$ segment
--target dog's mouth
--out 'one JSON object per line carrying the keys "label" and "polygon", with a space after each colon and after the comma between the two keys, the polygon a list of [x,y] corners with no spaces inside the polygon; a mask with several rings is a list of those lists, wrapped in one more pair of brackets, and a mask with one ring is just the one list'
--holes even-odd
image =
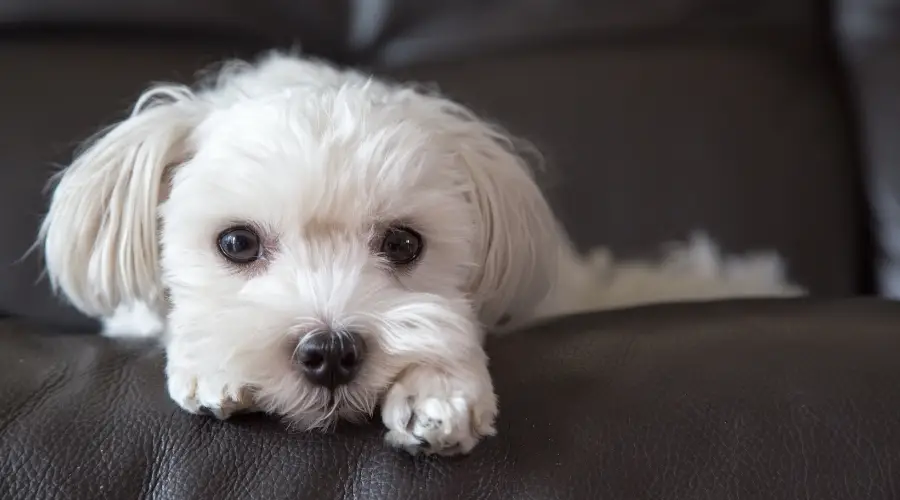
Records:
{"label": "dog's mouth", "polygon": [[331,430],[341,421],[357,423],[372,419],[381,396],[378,392],[348,385],[331,389],[319,388],[305,392],[295,399],[284,401],[270,412],[283,416],[290,428],[302,430]]}
{"label": "dog's mouth", "polygon": [[385,361],[375,346],[371,346],[368,359],[351,380],[343,384],[330,387],[316,384],[292,364],[289,370],[274,371],[270,376],[257,381],[254,398],[260,409],[269,414],[281,418],[291,430],[333,430],[339,422],[361,423],[372,419],[377,412],[378,406],[407,364],[391,359]]}

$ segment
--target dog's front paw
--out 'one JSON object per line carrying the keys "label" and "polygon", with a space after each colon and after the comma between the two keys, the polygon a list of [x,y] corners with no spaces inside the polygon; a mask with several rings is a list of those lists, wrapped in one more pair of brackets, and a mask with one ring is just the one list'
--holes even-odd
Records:
{"label": "dog's front paw", "polygon": [[382,409],[382,420],[389,430],[385,438],[388,443],[412,453],[420,453],[446,455],[467,454],[483,437],[495,434],[494,423],[497,413],[497,404],[490,376],[486,369],[460,376],[424,366],[417,366],[404,373],[387,393]]}
{"label": "dog's front paw", "polygon": [[167,384],[169,395],[180,407],[189,412],[197,414],[209,414],[219,419],[224,420],[236,413],[250,410],[252,406],[252,398],[247,388],[241,384],[229,379],[225,373],[202,374],[183,369],[169,369],[167,375]]}

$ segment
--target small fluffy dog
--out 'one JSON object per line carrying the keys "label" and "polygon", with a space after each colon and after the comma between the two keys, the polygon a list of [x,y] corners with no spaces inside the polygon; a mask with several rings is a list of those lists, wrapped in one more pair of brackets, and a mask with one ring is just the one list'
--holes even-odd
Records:
{"label": "small fluffy dog", "polygon": [[59,176],[40,235],[50,282],[80,311],[103,320],[107,336],[160,336],[166,346],[168,390],[173,400],[188,412],[208,411],[221,419],[243,409],[278,414],[304,429],[329,427],[339,419],[359,419],[380,410],[390,444],[415,452],[450,454],[469,452],[483,436],[493,435],[497,404],[482,342],[486,330],[512,329],[541,317],[652,302],[747,296],[788,296],[803,292],[787,281],[775,254],[723,259],[710,242],[701,237],[674,248],[659,262],[615,262],[605,250],[579,257],[552,212],[512,139],[462,106],[432,93],[283,53],[273,53],[254,63],[230,63],[193,89],[175,85],[159,85],[143,93],[129,118],[100,133]]}

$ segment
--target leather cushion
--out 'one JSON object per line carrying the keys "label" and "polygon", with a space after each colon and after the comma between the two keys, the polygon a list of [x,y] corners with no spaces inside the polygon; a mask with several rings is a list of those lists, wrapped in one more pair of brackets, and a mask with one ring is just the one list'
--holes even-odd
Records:
{"label": "leather cushion", "polygon": [[655,498],[877,499],[894,497],[894,472],[900,468],[900,393],[897,389],[900,305],[875,300],[825,301],[736,302],[652,307],[567,318],[521,333],[491,340],[489,350],[501,408],[498,437],[486,440],[468,457],[459,459],[415,458],[383,447],[380,425],[342,426],[333,434],[287,432],[277,421],[252,415],[224,423],[183,413],[168,400],[164,388],[161,352],[147,345],[122,343],[92,336],[61,336],[35,332],[10,322],[0,322],[0,485],[0,498],[120,499],[125,498],[427,498],[431,499],[604,498]]}
{"label": "leather cushion", "polygon": [[593,43],[618,44],[665,42],[667,38],[703,38],[723,40],[752,34],[773,37],[808,37],[821,36],[827,6],[819,0],[759,0],[752,2],[728,0],[634,0],[626,1],[564,0],[545,1],[523,0],[458,0],[451,2],[440,0],[380,0],[368,2],[351,2],[351,32],[357,61],[393,66],[452,59],[468,58],[533,48],[582,46]]}
{"label": "leather cushion", "polygon": [[654,36],[662,32],[694,33],[785,30],[810,32],[824,12],[824,5],[816,0],[764,0],[752,2],[725,0],[637,0],[626,2],[571,0],[540,1],[524,0],[457,0],[450,2],[439,0],[259,0],[252,2],[200,0],[76,0],[7,0],[0,4],[0,29],[36,31],[43,38],[60,29],[66,33],[98,31],[148,39],[164,33],[260,42],[270,45],[301,43],[305,50],[333,58],[349,58],[356,63],[378,62],[404,63],[525,46],[530,47],[603,38]]}
{"label": "leather cushion", "polygon": [[159,41],[169,38],[197,41],[228,40],[234,49],[245,43],[263,46],[302,44],[305,51],[339,59],[346,51],[348,5],[344,0],[300,0],[296,1],[256,0],[252,2],[205,0],[43,0],[39,2],[28,0],[8,0],[0,3],[0,27],[4,34],[25,34],[34,39],[50,40],[77,35],[96,36],[105,34],[110,45],[118,45],[127,40]]}

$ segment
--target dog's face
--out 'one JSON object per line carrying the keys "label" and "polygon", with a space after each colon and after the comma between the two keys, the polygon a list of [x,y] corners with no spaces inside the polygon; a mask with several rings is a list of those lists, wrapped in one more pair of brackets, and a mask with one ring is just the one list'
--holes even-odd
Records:
{"label": "dog's face", "polygon": [[[213,113],[193,134],[195,154],[174,172],[168,197],[161,206],[162,278],[171,303],[169,322],[172,337],[203,364],[220,364],[241,371],[267,409],[313,425],[326,415],[370,413],[381,393],[405,366],[441,359],[446,352],[469,349],[481,341],[465,291],[478,261],[477,210],[463,192],[467,181],[453,165],[453,151],[418,118],[400,106],[373,104],[364,93],[323,93],[317,97],[288,93],[265,100],[250,100]],[[332,336],[339,352],[327,352]],[[329,367],[329,356],[346,366]]]}
{"label": "dog's face", "polygon": [[[404,89],[395,89],[308,63],[278,58],[239,74],[204,95],[178,94],[174,101],[144,110],[104,136],[64,172],[44,227],[49,275],[78,308],[101,317],[123,302],[144,301],[165,310],[170,360],[227,372],[247,383],[264,410],[284,415],[306,428],[370,413],[393,380],[405,369],[421,364],[453,370],[471,360],[480,347],[484,322],[493,326],[502,316],[526,311],[546,293],[555,234],[551,215],[521,160],[495,131],[445,100]],[[301,77],[292,86],[282,79],[293,71]],[[69,227],[79,217],[88,223]],[[76,244],[62,244],[78,234]]]}

